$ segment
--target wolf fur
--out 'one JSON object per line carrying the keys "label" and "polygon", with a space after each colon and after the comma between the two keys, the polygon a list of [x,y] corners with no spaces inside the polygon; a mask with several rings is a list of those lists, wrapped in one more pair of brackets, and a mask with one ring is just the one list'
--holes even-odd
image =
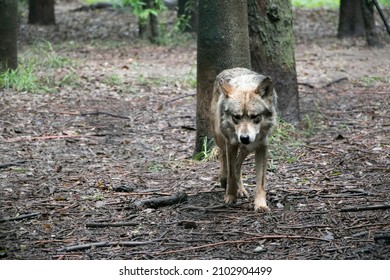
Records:
{"label": "wolf fur", "polygon": [[265,179],[267,164],[267,154],[268,138],[276,121],[276,100],[277,96],[270,78],[244,68],[235,68],[222,71],[217,77],[214,86],[213,97],[211,105],[211,117],[215,141],[220,149],[221,173],[220,181],[222,187],[226,188],[224,200],[228,205],[236,202],[238,196],[248,196],[248,193],[243,185],[241,169],[244,160],[250,153],[255,152],[256,172],[256,185],[254,201],[254,209],[260,211],[269,210],[266,202]]}

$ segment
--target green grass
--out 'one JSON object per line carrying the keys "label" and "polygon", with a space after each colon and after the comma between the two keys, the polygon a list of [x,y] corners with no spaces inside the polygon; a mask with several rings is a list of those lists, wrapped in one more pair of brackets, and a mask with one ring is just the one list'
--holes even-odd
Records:
{"label": "green grass", "polygon": [[214,148],[213,150],[214,144],[213,145],[214,140],[213,139],[209,139],[206,137],[204,137],[203,140],[202,146],[202,150],[194,156],[194,160],[199,161],[207,161],[212,158],[215,153],[217,153],[217,150],[216,152]]}
{"label": "green grass", "polygon": [[[60,55],[55,52],[51,43],[44,40],[39,40],[26,51],[19,54],[18,61],[18,68],[14,70],[10,70],[0,74],[0,88],[4,88],[13,89],[19,92],[25,91],[37,93],[38,92],[53,92],[57,86],[70,85],[76,83],[79,78],[75,73],[73,66],[75,62],[68,58]],[[58,69],[66,69],[67,74],[60,78],[59,77],[56,71]]]}
{"label": "green grass", "polygon": [[[292,4],[294,7],[311,8],[325,8],[338,9],[338,8],[340,4],[340,0],[292,0]],[[390,0],[378,0],[379,4],[384,7],[390,7]]]}
{"label": "green grass", "polygon": [[300,155],[296,152],[298,148],[304,145],[305,140],[313,136],[321,129],[322,123],[321,117],[316,114],[312,116],[305,115],[299,124],[295,126],[280,119],[279,119],[275,128],[269,140],[269,151],[271,162],[276,161],[282,161],[288,163],[293,163],[299,160]]}
{"label": "green grass", "polygon": [[34,62],[30,62],[24,63],[20,61],[22,59],[19,59],[19,67],[14,70],[10,70],[5,72],[0,75],[0,88],[11,88],[17,91],[28,91],[35,92],[38,88],[38,78],[35,74],[35,67],[36,67]]}
{"label": "green grass", "polygon": [[311,8],[333,8],[335,9],[339,7],[340,1],[341,0],[292,0],[292,4],[294,7]]}
{"label": "green grass", "polygon": [[70,59],[66,57],[59,55],[54,49],[51,43],[46,40],[42,39],[35,42],[23,56],[31,60],[36,62],[37,66],[44,68],[48,68],[53,69],[63,68],[69,66],[73,66],[74,62]]}
{"label": "green grass", "polygon": [[386,84],[390,82],[390,79],[386,77],[368,76],[364,76],[366,77],[362,77],[357,81],[359,82],[365,87],[371,87],[379,83],[381,83]]}
{"label": "green grass", "polygon": [[196,66],[192,65],[190,70],[185,76],[182,81],[183,86],[186,87],[194,89],[196,89],[197,84],[196,75]]}
{"label": "green grass", "polygon": [[116,74],[112,74],[105,76],[102,81],[104,83],[109,86],[122,86],[124,83],[123,79],[120,75]]}
{"label": "green grass", "polygon": [[292,148],[296,148],[302,145],[302,132],[297,130],[293,125],[288,123],[281,120],[278,120],[277,124],[269,140],[270,145],[269,152],[271,160],[282,160],[291,163],[295,162],[297,159],[295,155],[291,151]]}

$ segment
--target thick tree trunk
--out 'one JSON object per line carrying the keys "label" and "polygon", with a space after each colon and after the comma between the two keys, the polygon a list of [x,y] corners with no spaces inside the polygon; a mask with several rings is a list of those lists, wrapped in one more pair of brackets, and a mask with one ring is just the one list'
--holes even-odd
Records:
{"label": "thick tree trunk", "polygon": [[0,0],[0,73],[5,71],[8,69],[17,69],[17,8],[18,0]]}
{"label": "thick tree trunk", "polygon": [[348,37],[363,36],[365,35],[365,31],[363,18],[361,0],[341,0],[340,4],[338,32],[337,36],[340,38]]}
{"label": "thick tree trunk", "polygon": [[373,2],[369,0],[341,0],[340,7],[339,17],[338,36],[340,38],[348,37],[365,36],[367,41],[367,45],[374,47],[382,47],[383,45],[380,41],[376,30],[374,14],[374,9]]}
{"label": "thick tree trunk", "polygon": [[376,31],[375,21],[374,14],[374,5],[372,1],[366,0],[360,0],[361,2],[362,11],[365,30],[367,44],[372,47],[383,47],[383,45],[380,41],[379,37]]}
{"label": "thick tree trunk", "polygon": [[29,14],[28,23],[31,24],[35,24],[48,25],[55,24],[55,14],[54,10],[55,0],[29,0]]}
{"label": "thick tree trunk", "polygon": [[289,0],[248,0],[250,47],[252,66],[252,70],[262,74],[270,76],[273,80],[278,97],[278,110],[283,120],[294,123],[299,121],[299,98],[295,62],[292,20],[292,8]]}
{"label": "thick tree trunk", "polygon": [[248,33],[247,6],[246,1],[226,0],[199,0],[198,27],[198,37],[197,46],[198,50],[197,59],[197,98],[196,121],[197,130],[196,137],[195,154],[201,151],[205,137],[210,140],[212,137],[210,119],[210,106],[212,98],[213,86],[217,74],[226,69],[234,67],[243,67],[250,68],[249,37]]}
{"label": "thick tree trunk", "polygon": [[178,3],[178,19],[182,18],[186,19],[184,20],[186,24],[182,29],[186,32],[195,32],[197,31],[198,21],[198,0],[179,0]]}
{"label": "thick tree trunk", "polygon": [[[153,43],[157,43],[159,35],[158,30],[158,20],[156,16],[150,13],[147,19],[139,18],[139,37],[143,39],[148,39],[149,41]],[[145,9],[155,9],[156,7],[155,8],[154,0],[144,0],[145,4]]]}

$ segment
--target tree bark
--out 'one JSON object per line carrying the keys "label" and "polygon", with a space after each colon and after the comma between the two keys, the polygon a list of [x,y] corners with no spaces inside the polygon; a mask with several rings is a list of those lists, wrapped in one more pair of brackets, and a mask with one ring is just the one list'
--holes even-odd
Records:
{"label": "tree bark", "polygon": [[178,3],[178,18],[184,18],[186,22],[186,24],[182,29],[186,32],[195,32],[197,31],[198,21],[198,1],[196,0],[179,0]]}
{"label": "tree bark", "polygon": [[271,77],[274,83],[278,98],[278,110],[281,118],[288,122],[295,123],[299,121],[299,99],[296,70],[295,63],[293,30],[292,21],[292,7],[289,0],[248,0],[250,47],[252,66],[252,70]]}
{"label": "tree bark", "polygon": [[[147,19],[139,18],[139,37],[143,39],[147,39],[151,42],[153,43],[157,43],[159,35],[158,30],[158,20],[156,16],[150,13]],[[156,9],[154,0],[144,0],[145,4],[145,9]]]}
{"label": "tree bark", "polygon": [[5,71],[9,69],[17,69],[17,12],[18,0],[0,0],[0,73]]}
{"label": "tree bark", "polygon": [[210,106],[212,98],[213,86],[217,74],[226,69],[234,67],[241,67],[250,68],[250,60],[247,9],[246,1],[226,0],[199,0],[198,24],[197,59],[197,95],[196,124],[197,130],[196,134],[195,155],[201,151],[205,136],[207,140],[212,139],[211,125],[210,120]]}
{"label": "tree bark", "polygon": [[383,47],[383,44],[382,44],[376,31],[375,21],[374,14],[374,5],[372,1],[366,0],[360,0],[361,2],[362,11],[365,30],[367,44],[372,47]]}
{"label": "tree bark", "polygon": [[29,0],[29,12],[28,23],[31,24],[50,25],[55,24],[55,14],[54,10],[55,0]]}
{"label": "tree bark", "polygon": [[374,47],[382,47],[383,45],[380,41],[379,37],[376,31],[373,2],[369,0],[341,0],[340,7],[339,17],[338,36],[340,38],[348,37],[365,36],[368,45]]}
{"label": "tree bark", "polygon": [[339,15],[339,19],[338,32],[337,36],[340,38],[348,37],[365,36],[365,31],[362,10],[361,0],[341,0],[340,4]]}

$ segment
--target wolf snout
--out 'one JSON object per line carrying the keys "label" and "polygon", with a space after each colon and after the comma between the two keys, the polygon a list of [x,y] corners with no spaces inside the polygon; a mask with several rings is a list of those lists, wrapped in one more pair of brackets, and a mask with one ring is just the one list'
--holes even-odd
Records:
{"label": "wolf snout", "polygon": [[240,137],[240,141],[241,143],[246,145],[249,144],[250,144],[250,136],[248,135],[241,135]]}

